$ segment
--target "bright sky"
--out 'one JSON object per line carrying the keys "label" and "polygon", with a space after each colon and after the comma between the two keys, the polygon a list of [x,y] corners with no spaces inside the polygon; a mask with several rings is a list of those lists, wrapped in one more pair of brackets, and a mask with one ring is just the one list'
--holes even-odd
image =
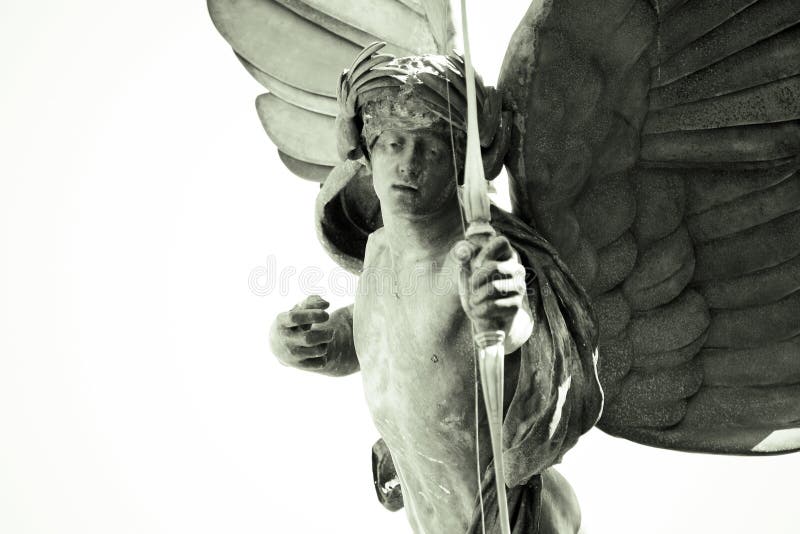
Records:
{"label": "bright sky", "polygon": [[[377,437],[364,404],[359,377],[328,379],[284,368],[268,353],[266,334],[270,320],[315,287],[338,306],[351,302],[352,280],[336,269],[313,237],[312,204],[318,186],[294,178],[281,166],[256,117],[253,102],[259,91],[211,24],[202,1],[124,2],[42,0],[0,4],[0,56],[5,81],[0,86],[0,431],[0,532],[12,534],[408,533],[403,513],[388,514],[375,501],[370,470],[370,447]],[[578,491],[589,533],[796,533],[796,497],[800,455],[754,459],[682,454],[645,448],[592,430],[566,458],[562,470]],[[478,30],[514,27],[523,9],[506,11],[505,2],[471,2],[476,64],[485,66],[484,51],[501,60],[507,39]],[[257,269],[272,269],[276,283],[264,296],[250,290],[248,278]]]}

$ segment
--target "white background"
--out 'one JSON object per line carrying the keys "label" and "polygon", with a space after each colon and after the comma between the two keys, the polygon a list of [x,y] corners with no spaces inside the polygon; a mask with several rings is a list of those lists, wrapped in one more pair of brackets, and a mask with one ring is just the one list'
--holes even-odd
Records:
{"label": "white background", "polygon": [[[276,270],[322,268],[321,291],[338,305],[349,303],[324,283],[344,280],[314,239],[311,209],[317,186],[295,178],[282,168],[256,117],[253,102],[259,91],[211,24],[203,2],[3,1],[0,5],[0,148],[0,533],[148,534],[209,533],[407,533],[404,513],[389,514],[376,503],[371,480],[369,448],[377,436],[366,411],[358,376],[334,380],[281,367],[267,350],[267,325],[274,315],[303,297],[298,276],[266,296],[256,296],[247,286],[251,270],[271,263]],[[596,430],[589,433],[567,457],[562,469],[578,492],[590,533],[800,533],[796,508],[800,455],[768,458],[729,458],[666,452],[611,438]],[[488,29],[519,20],[519,8],[509,14],[497,2],[475,3],[474,24]],[[474,47],[500,58],[508,38],[481,39],[476,34]]]}

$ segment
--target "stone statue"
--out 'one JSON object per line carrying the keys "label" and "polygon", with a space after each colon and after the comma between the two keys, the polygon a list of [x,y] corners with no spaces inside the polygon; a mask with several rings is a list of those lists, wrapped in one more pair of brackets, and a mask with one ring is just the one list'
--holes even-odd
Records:
{"label": "stone statue", "polygon": [[[484,486],[492,489],[491,450],[485,412],[475,422],[475,379],[472,321],[494,323],[504,332],[506,421],[505,461],[511,492],[513,528],[532,533],[541,505],[542,532],[578,531],[579,517],[570,488],[556,472],[546,470],[598,420],[603,398],[595,371],[596,328],[587,297],[540,235],[512,216],[496,210],[491,220],[499,233],[478,250],[465,241],[456,182],[464,167],[467,111],[457,89],[466,82],[458,56],[418,56],[375,62],[376,54],[364,54],[351,71],[373,63],[362,75],[370,84],[356,78],[344,81],[340,100],[352,100],[354,113],[341,124],[343,153],[360,154],[370,170],[384,225],[369,236],[355,305],[327,316],[324,301],[315,296],[278,318],[272,330],[272,350],[284,363],[324,373],[340,374],[360,369],[372,418],[394,459],[409,519],[415,532],[481,532],[482,515],[493,516],[476,501],[478,459]],[[449,116],[431,111],[442,87],[452,89],[453,103]],[[540,499],[540,472],[545,477],[546,498]],[[486,106],[491,88],[481,88]],[[476,440],[485,445],[477,459]],[[483,492],[484,501],[494,498],[490,490]]]}
{"label": "stone statue", "polygon": [[[327,303],[315,295],[279,317],[272,329],[272,351],[288,365],[336,376],[361,371],[372,416],[383,439],[373,448],[377,493],[390,509],[404,505],[414,532],[509,532],[578,532],[581,520],[573,493],[551,466],[594,424],[612,434],[652,446],[725,454],[771,454],[800,448],[800,294],[797,290],[800,250],[800,4],[769,1],[730,3],[655,0],[534,2],[512,38],[496,90],[471,81],[469,60],[454,53],[447,0],[376,0],[356,2],[208,0],[212,18],[249,71],[271,91],[257,100],[260,117],[289,170],[323,183],[316,205],[318,239],[337,262],[361,276],[355,305],[327,314]],[[492,347],[500,352],[500,434],[493,430],[488,388],[473,341],[474,326],[503,333]],[[514,215],[493,208],[490,215],[459,181],[474,174],[492,179],[505,164],[511,185]],[[470,240],[474,212],[498,234]],[[360,49],[379,37],[390,44]]]}

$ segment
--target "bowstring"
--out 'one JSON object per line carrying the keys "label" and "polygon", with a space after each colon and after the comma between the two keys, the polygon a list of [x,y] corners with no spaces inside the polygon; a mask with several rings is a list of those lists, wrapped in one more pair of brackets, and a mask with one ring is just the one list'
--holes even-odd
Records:
{"label": "bowstring", "polygon": [[[482,476],[480,462],[479,408],[479,395],[477,361],[478,356],[476,346],[472,342],[473,354],[473,377],[474,389],[473,393],[474,399],[474,420],[476,455],[476,469],[479,501],[480,505],[482,534],[486,534],[485,521],[484,499],[482,493]],[[446,64],[444,71],[446,83],[446,92],[450,143],[459,209],[460,220],[465,241],[467,239],[466,232],[466,218],[459,193],[457,155],[456,153],[452,119],[452,115],[450,93],[450,82],[448,72],[448,67]],[[471,332],[474,340],[476,332],[474,323],[470,321]]]}

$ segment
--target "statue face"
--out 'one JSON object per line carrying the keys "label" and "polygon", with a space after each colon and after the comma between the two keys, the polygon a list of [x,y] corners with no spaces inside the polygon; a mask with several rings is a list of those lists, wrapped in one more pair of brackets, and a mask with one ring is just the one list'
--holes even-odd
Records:
{"label": "statue face", "polygon": [[426,129],[408,131],[400,130],[387,130],[381,133],[370,152],[374,187],[383,212],[408,217],[420,217],[435,214],[451,202],[456,202],[456,183],[452,152],[449,140],[442,131]]}

